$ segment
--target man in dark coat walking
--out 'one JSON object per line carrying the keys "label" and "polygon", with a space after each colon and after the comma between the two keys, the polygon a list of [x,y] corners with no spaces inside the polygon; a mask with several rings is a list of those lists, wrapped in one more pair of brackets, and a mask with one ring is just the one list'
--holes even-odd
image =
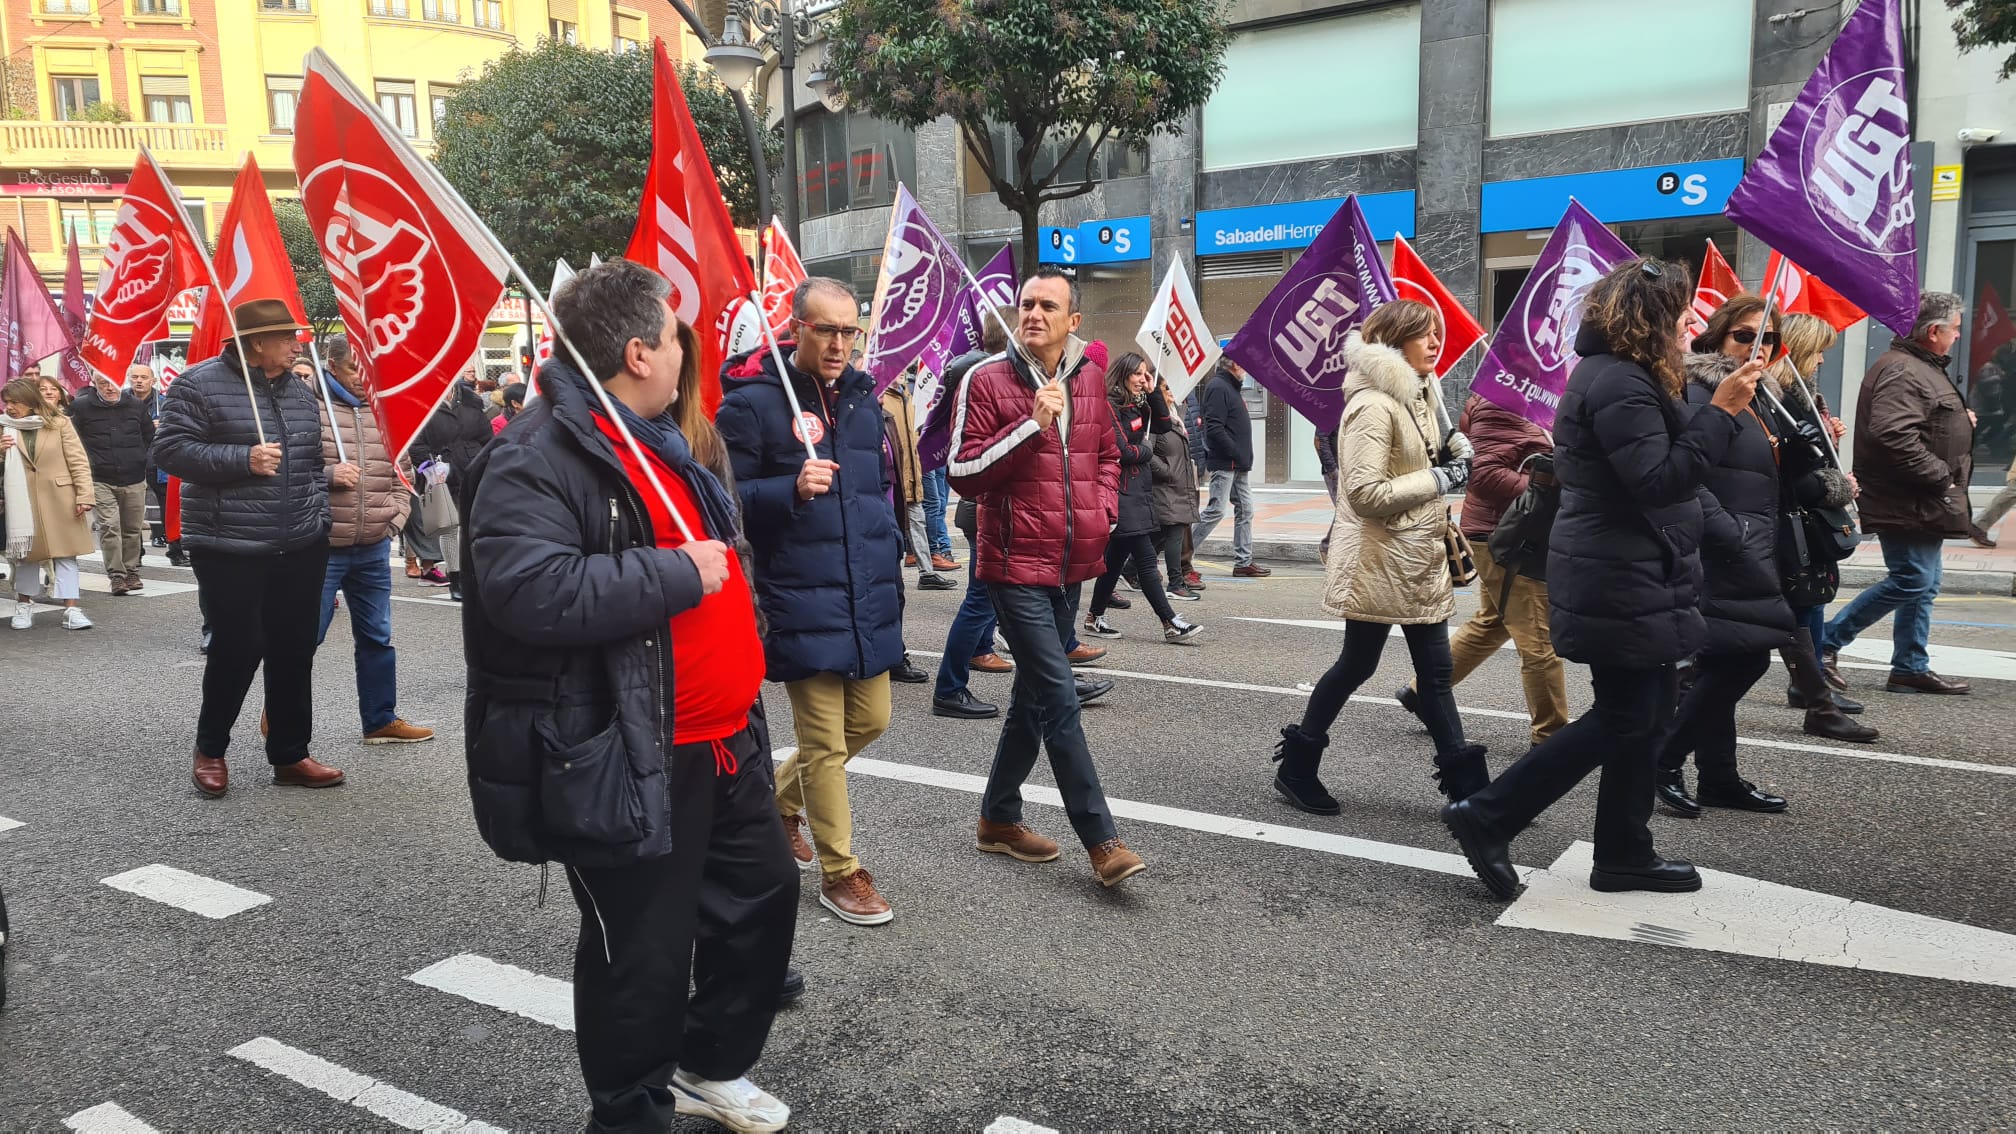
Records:
{"label": "man in dark coat walking", "polygon": [[1235,512],[1233,546],[1235,576],[1256,578],[1270,575],[1272,571],[1253,562],[1252,535],[1254,504],[1248,480],[1254,460],[1250,417],[1242,392],[1244,372],[1236,363],[1224,358],[1198,394],[1205,424],[1204,437],[1205,462],[1209,477],[1209,499],[1193,529],[1193,546],[1200,548],[1230,508]]}
{"label": "man in dark coat walking", "polygon": [[145,511],[148,456],[156,430],[152,414],[141,400],[126,393],[114,379],[99,374],[90,389],[76,397],[69,414],[90,461],[96,497],[95,505],[101,550],[114,595],[129,594],[143,589],[139,573],[146,539]]}

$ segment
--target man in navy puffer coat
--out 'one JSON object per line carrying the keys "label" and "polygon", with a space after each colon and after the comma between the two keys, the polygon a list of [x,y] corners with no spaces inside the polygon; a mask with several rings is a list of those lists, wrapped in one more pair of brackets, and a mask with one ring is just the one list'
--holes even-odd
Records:
{"label": "man in navy puffer coat", "polygon": [[[903,659],[899,602],[900,540],[883,460],[883,415],[870,376],[849,366],[860,302],[845,284],[814,277],[793,294],[794,336],[784,376],[767,348],[729,359],[722,373],[724,396],[715,421],[731,459],[755,561],[756,593],[769,627],[765,645],[768,678],[786,684],[799,749],[777,772],[779,806],[799,864],[809,869],[814,857],[802,834],[808,819],[822,872],[821,904],[857,926],[886,924],[894,915],[851,850],[851,816],[844,765],[887,729],[890,715],[890,673]],[[785,382],[790,381],[803,416],[794,422]],[[819,458],[806,455],[808,438]]]}

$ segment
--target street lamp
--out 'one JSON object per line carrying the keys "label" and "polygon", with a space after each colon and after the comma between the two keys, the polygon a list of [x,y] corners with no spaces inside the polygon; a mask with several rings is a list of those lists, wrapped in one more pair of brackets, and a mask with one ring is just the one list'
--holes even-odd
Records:
{"label": "street lamp", "polygon": [[[753,69],[746,73],[741,84],[727,84],[744,129],[746,141],[751,153],[759,218],[768,216],[771,211],[770,181],[761,126],[754,117],[742,87],[754,73]],[[711,49],[721,45],[687,0],[667,0],[696,37]]]}
{"label": "street lamp", "polygon": [[[722,34],[703,56],[724,83],[737,91],[754,79],[765,59],[764,45],[776,50],[783,94],[781,113],[784,170],[783,219],[786,232],[795,245],[798,241],[798,185],[794,74],[799,47],[816,41],[822,35],[810,7],[829,10],[833,4],[802,0],[730,0]],[[823,102],[831,105],[829,92],[836,88],[822,67],[813,73]],[[762,38],[751,41],[747,29],[752,29]]]}

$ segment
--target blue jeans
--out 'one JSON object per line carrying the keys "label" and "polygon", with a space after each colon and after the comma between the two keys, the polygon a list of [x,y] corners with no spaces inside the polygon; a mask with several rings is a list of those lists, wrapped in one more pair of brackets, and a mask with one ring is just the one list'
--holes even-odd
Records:
{"label": "blue jeans", "polygon": [[1074,676],[1062,644],[1075,613],[1064,588],[994,584],[989,587],[1002,631],[1013,653],[1016,666],[1013,693],[983,796],[981,816],[993,822],[1020,823],[1023,817],[1021,789],[1041,753],[1047,752],[1052,774],[1080,843],[1089,849],[1117,836],[1115,826],[1084,735]]}
{"label": "blue jeans", "polygon": [[1919,674],[1929,671],[1928,639],[1933,602],[1939,593],[1943,569],[1943,539],[1935,534],[1877,533],[1888,573],[1885,578],[1862,593],[1825,626],[1825,650],[1838,650],[1894,610],[1892,671]]}
{"label": "blue jeans", "polygon": [[992,640],[996,625],[996,617],[987,586],[969,571],[969,584],[948,634],[936,681],[935,697],[950,698],[967,688],[971,658],[992,651]]}
{"label": "blue jeans", "polygon": [[951,555],[952,545],[946,523],[946,513],[949,497],[948,471],[941,467],[923,473],[923,505],[925,513],[927,538],[930,552],[935,555]]}
{"label": "blue jeans", "polygon": [[322,588],[317,644],[324,640],[332,620],[335,596],[340,589],[347,598],[354,644],[357,693],[363,732],[368,734],[393,723],[396,715],[396,652],[391,643],[390,596],[392,582],[389,539],[369,545],[331,548]]}

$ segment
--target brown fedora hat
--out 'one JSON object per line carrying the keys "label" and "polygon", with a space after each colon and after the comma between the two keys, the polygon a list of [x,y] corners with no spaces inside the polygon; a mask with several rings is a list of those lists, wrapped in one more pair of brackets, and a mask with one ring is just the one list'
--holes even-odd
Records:
{"label": "brown fedora hat", "polygon": [[235,307],[232,314],[237,333],[242,336],[281,331],[297,332],[308,328],[295,320],[284,301],[276,299],[258,299],[244,302]]}

